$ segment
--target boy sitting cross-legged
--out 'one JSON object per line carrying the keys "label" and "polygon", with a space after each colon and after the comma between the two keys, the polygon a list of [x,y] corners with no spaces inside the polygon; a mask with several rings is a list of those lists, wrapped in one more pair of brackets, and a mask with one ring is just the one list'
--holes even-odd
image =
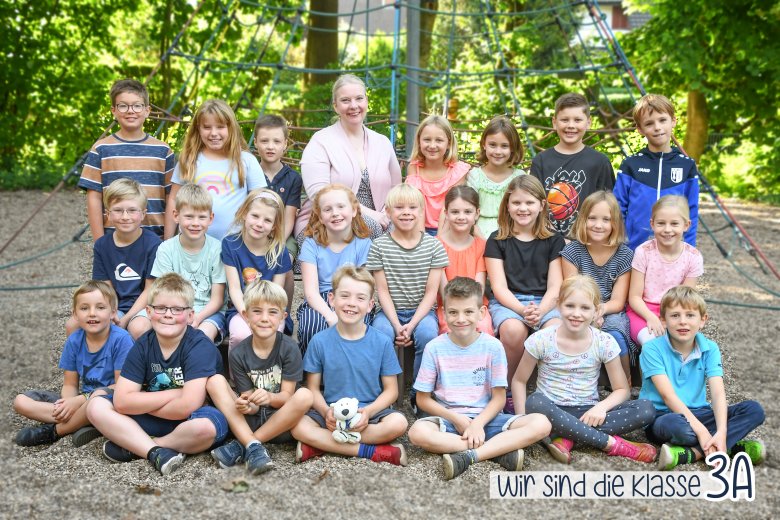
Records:
{"label": "boy sitting cross-legged", "polygon": [[140,337],[128,354],[113,394],[91,399],[87,408],[87,415],[91,423],[109,439],[103,446],[104,456],[115,462],[126,462],[143,457],[165,476],[180,466],[187,454],[200,453],[224,439],[228,432],[228,424],[223,414],[215,408],[205,405],[207,379],[218,372],[219,354],[212,342],[200,331],[189,326],[193,316],[194,291],[191,285],[178,274],[168,273],[155,280],[150,289],[147,310],[153,329]]}
{"label": "boy sitting cross-legged", "polygon": [[[336,325],[314,335],[303,360],[304,370],[307,374],[307,386],[314,396],[313,408],[292,431],[293,437],[299,441],[296,453],[296,461],[301,462],[328,452],[348,456],[356,456],[376,461],[405,466],[407,462],[404,446],[398,443],[388,444],[404,433],[408,425],[404,415],[390,407],[398,395],[397,376],[401,371],[391,339],[370,326],[365,325],[364,318],[373,305],[374,279],[366,268],[347,265],[337,270],[333,277],[329,303],[336,313],[338,320]],[[348,396],[359,401],[361,419],[351,428],[362,436],[360,444],[338,443],[331,435],[336,426],[333,410],[328,405]],[[322,382],[324,390],[319,390]]]}
{"label": "boy sitting cross-legged", "polygon": [[524,456],[523,448],[548,436],[551,428],[550,422],[541,414],[517,416],[502,413],[506,398],[507,376],[507,360],[501,342],[490,335],[477,331],[477,326],[487,311],[483,303],[483,290],[479,283],[470,278],[456,277],[445,286],[443,294],[444,314],[450,332],[431,341],[425,349],[419,373],[414,386],[417,391],[417,406],[426,415],[414,423],[409,432],[409,438],[412,443],[430,452],[443,454],[445,478],[449,480],[461,474],[474,462],[490,459],[510,471],[519,471],[522,467]]}
{"label": "boy sitting cross-legged", "polygon": [[213,402],[224,414],[236,439],[212,450],[211,455],[223,469],[245,461],[247,469],[254,475],[272,469],[273,463],[263,443],[293,441],[288,431],[297,424],[311,407],[313,400],[311,392],[305,388],[296,389],[303,376],[300,348],[292,339],[277,330],[286,317],[287,295],[283,289],[270,281],[255,279],[244,291],[244,310],[242,314],[253,334],[241,342],[230,353],[229,359],[237,396],[224,376],[217,374],[208,379],[207,390]]}
{"label": "boy sitting cross-legged", "polygon": [[[760,464],[765,459],[765,448],[761,441],[743,439],[746,435],[764,422],[765,414],[760,404],[754,401],[745,401],[730,405],[726,401],[720,350],[717,344],[700,333],[708,317],[704,299],[692,287],[678,286],[666,292],[661,301],[661,319],[667,333],[643,345],[640,360],[643,377],[643,384],[639,398],[652,401],[657,411],[655,421],[646,428],[646,433],[651,442],[663,443],[658,462],[660,470],[670,470],[680,464],[690,463],[716,452],[746,452],[754,464]],[[711,404],[706,401],[706,387],[710,389]]]}
{"label": "boy sitting cross-legged", "polygon": [[32,390],[15,397],[13,408],[20,415],[45,423],[38,426],[24,428],[18,432],[15,441],[20,446],[31,446],[56,442],[60,437],[72,433],[73,446],[79,447],[98,437],[100,432],[90,426],[86,414],[86,405],[92,392],[103,387],[113,386],[133,341],[128,332],[111,323],[117,309],[117,296],[109,284],[101,281],[90,280],[79,287],[74,293],[72,310],[73,318],[78,328],[67,338],[58,367],[65,371],[62,389],[59,394],[44,390]]}

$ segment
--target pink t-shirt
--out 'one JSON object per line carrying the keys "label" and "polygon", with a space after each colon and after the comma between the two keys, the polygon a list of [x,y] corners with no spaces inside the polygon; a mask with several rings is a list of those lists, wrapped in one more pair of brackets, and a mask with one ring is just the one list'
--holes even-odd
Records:
{"label": "pink t-shirt", "polygon": [[438,224],[439,216],[444,205],[444,200],[447,192],[462,179],[463,179],[471,168],[470,164],[460,161],[453,164],[449,165],[447,172],[443,178],[435,181],[428,181],[422,178],[419,171],[424,168],[419,161],[412,161],[409,165],[408,174],[406,178],[407,183],[419,189],[423,194],[425,202],[425,228],[431,228],[438,229]]}
{"label": "pink t-shirt", "polygon": [[683,250],[679,257],[672,261],[664,259],[658,250],[655,239],[651,239],[639,246],[635,251],[632,263],[632,268],[645,274],[645,280],[643,294],[643,300],[648,303],[659,304],[665,292],[671,288],[683,283],[686,278],[695,278],[703,275],[703,257],[697,249],[687,243],[683,243]]}

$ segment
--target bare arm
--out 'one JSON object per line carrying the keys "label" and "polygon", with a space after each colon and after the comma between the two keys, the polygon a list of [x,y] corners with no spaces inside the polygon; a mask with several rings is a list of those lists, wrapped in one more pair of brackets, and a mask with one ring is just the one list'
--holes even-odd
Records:
{"label": "bare arm", "polygon": [[146,392],[141,390],[141,385],[130,380],[120,376],[116,383],[113,402],[116,411],[125,415],[136,415],[153,412],[161,408],[174,399],[181,393],[181,389],[174,389],[155,392]]}
{"label": "bare arm", "polygon": [[285,225],[284,238],[285,240],[291,236],[293,232],[294,227],[298,209],[296,206],[285,206],[284,219],[284,227]]}
{"label": "bare arm", "polygon": [[104,227],[103,212],[102,193],[94,190],[87,190],[86,199],[87,216],[90,229],[92,236],[93,242],[103,236],[105,232]]}
{"label": "bare arm", "polygon": [[240,276],[236,268],[225,264],[225,271],[227,282],[227,286],[230,299],[234,307],[238,313],[243,313],[245,309],[243,301],[243,293],[241,289]]}
{"label": "bare arm", "polygon": [[436,301],[441,278],[444,268],[434,268],[429,271],[428,277],[426,284],[424,296],[407,326],[411,332],[416,326],[431,310]]}
{"label": "bare arm", "polygon": [[561,257],[561,263],[563,278],[565,280],[580,273],[575,265],[565,258]]}
{"label": "bare arm", "polygon": [[332,327],[337,321],[336,314],[322,297],[319,291],[318,268],[316,264],[301,261],[300,263],[303,286],[304,296],[310,308],[314,310],[324,317],[328,324]]}
{"label": "bare arm", "polygon": [[653,318],[658,318],[649,309],[643,300],[643,296],[645,281],[645,274],[635,269],[632,269],[628,294],[628,302],[634,312],[635,312],[647,321]]}
{"label": "bare arm", "polygon": [[144,283],[144,288],[143,290],[136,300],[133,305],[121,319],[119,324],[122,328],[126,329],[131,319],[148,305],[148,296],[147,298],[148,291],[155,279],[146,279]]}
{"label": "bare arm", "polygon": [[203,377],[185,382],[183,387],[179,391],[175,397],[157,410],[152,412],[152,415],[165,419],[176,420],[182,420],[186,419],[196,410],[204,404],[206,397],[206,385],[207,377]]}
{"label": "bare arm", "polygon": [[719,451],[726,451],[727,447],[726,443],[728,412],[728,406],[723,378],[720,376],[713,376],[708,378],[708,384],[710,392],[711,402],[712,409],[715,417],[716,427],[716,432],[712,437],[708,443],[702,445],[706,455]]}
{"label": "bare arm", "polygon": [[373,417],[376,413],[393,405],[398,396],[398,384],[396,375],[391,375],[387,376],[381,376],[382,391],[372,403],[363,407],[363,414],[368,416],[368,418]]}
{"label": "bare arm", "polygon": [[547,289],[539,306],[539,317],[542,318],[556,306],[561,285],[563,280],[563,276],[561,266],[561,258],[559,257],[549,263],[547,279]]}
{"label": "bare arm", "polygon": [[659,394],[667,406],[672,412],[680,414],[684,416],[693,430],[702,446],[710,440],[711,435],[707,429],[693,414],[677,395],[667,375],[665,374],[659,374],[651,377],[652,380]]}
{"label": "bare arm", "polygon": [[195,314],[192,326],[196,328],[207,318],[218,312],[222,307],[224,302],[225,288],[225,283],[214,283],[211,287],[211,293],[209,301],[201,310],[201,311]]}
{"label": "bare arm", "polygon": [[384,270],[378,270],[373,272],[376,283],[376,290],[378,299],[382,310],[396,332],[397,333],[402,327],[398,318],[393,301],[390,295]]}
{"label": "bare arm", "polygon": [[525,414],[525,404],[527,397],[527,382],[537,364],[537,359],[532,356],[526,350],[520,361],[517,369],[511,382],[512,395],[516,414]]}
{"label": "bare arm", "polygon": [[171,183],[170,191],[166,200],[166,205],[164,221],[164,239],[166,240],[172,237],[176,234],[176,222],[174,221],[173,212],[175,208],[175,198],[181,186],[175,183]]}
{"label": "bare arm", "polygon": [[603,314],[611,314],[621,312],[625,309],[628,296],[631,274],[629,271],[617,278],[613,286],[610,300],[603,305]]}

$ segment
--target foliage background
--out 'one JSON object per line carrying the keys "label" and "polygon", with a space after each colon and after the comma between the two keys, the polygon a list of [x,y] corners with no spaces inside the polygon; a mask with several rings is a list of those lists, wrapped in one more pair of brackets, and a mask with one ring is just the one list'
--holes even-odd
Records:
{"label": "foliage background", "polygon": [[[121,77],[146,78],[195,8],[194,0],[17,0],[0,4],[0,18],[7,30],[0,32],[0,118],[0,189],[47,188],[59,180],[111,122],[107,92],[112,82]],[[706,103],[710,141],[699,162],[721,192],[752,198],[772,198],[780,184],[778,114],[779,55],[780,7],[773,1],[629,0],[626,6],[653,14],[649,24],[619,38],[647,90],[671,96],[679,110],[678,136],[683,140],[690,92],[699,92]],[[185,119],[204,98],[219,97],[238,104],[237,113],[249,138],[258,109],[282,112],[296,128],[289,154],[294,162],[313,129],[329,122],[329,88],[301,72],[309,61],[305,43],[323,35],[300,28],[313,22],[305,16],[296,27],[296,8],[309,3],[287,0],[268,2],[283,9],[277,18],[253,1],[206,0],[177,47],[177,54],[168,57],[149,85],[153,104]],[[421,66],[468,73],[492,71],[507,67],[530,70],[569,69],[587,57],[570,39],[577,21],[550,10],[551,1],[426,0],[423,25]],[[457,98],[458,137],[467,160],[475,149],[481,127],[495,113],[515,113],[510,88],[521,104],[529,138],[543,148],[556,142],[546,131],[554,98],[570,89],[589,91],[599,103],[606,97],[622,112],[631,108],[630,99],[621,89],[618,77],[596,88],[593,78],[571,73],[516,75],[502,79],[488,76],[445,77],[442,73],[421,74],[424,84],[422,112],[443,111],[450,98]],[[338,62],[327,64],[333,68],[371,67],[371,110],[378,131],[388,132],[391,68],[393,34],[367,36],[339,32]],[[146,126],[177,149],[186,125],[149,121]],[[596,146],[620,163],[619,142],[607,139]],[[469,13],[492,8],[493,17],[450,17],[453,9]],[[623,149],[638,149],[642,143],[635,133],[621,135]],[[243,68],[238,62],[284,63],[290,66]],[[311,0],[316,9],[336,9],[334,0]],[[536,15],[508,17],[500,13],[537,9]],[[401,81],[399,114],[403,115],[405,83]],[[612,123],[606,118],[594,118],[594,127]],[[406,140],[401,124],[398,145],[402,151]],[[405,60],[402,40],[398,62]]]}

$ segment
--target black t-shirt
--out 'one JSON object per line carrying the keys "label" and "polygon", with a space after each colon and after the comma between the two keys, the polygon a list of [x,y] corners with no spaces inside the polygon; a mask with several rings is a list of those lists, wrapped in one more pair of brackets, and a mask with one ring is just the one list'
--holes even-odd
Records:
{"label": "black t-shirt", "polygon": [[565,241],[561,235],[554,235],[546,239],[536,239],[529,242],[525,242],[512,237],[502,240],[496,240],[497,231],[490,235],[487,241],[485,251],[485,257],[503,260],[507,286],[510,291],[527,295],[542,296],[547,292],[547,281],[550,262],[558,258],[561,251],[565,245]]}
{"label": "black t-shirt", "polygon": [[[566,237],[577,216],[583,200],[596,191],[605,190],[612,191],[615,184],[615,176],[611,163],[605,155],[586,146],[583,150],[574,154],[562,154],[552,147],[536,155],[532,161],[530,173],[542,182],[548,195],[551,222],[558,232]],[[572,211],[558,205],[559,199],[553,199],[555,191],[559,197],[565,193],[567,197],[576,193],[568,199],[575,203]]]}

